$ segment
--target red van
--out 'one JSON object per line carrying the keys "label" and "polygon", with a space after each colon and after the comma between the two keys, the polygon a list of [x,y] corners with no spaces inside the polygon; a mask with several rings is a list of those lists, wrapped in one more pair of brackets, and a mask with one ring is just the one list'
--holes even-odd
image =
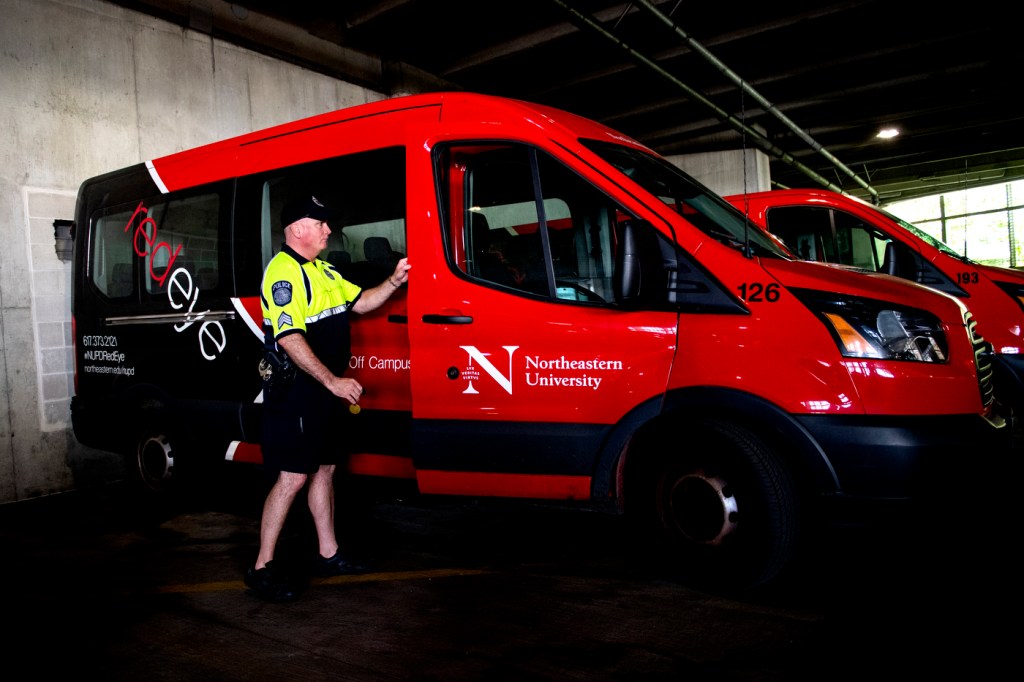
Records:
{"label": "red van", "polygon": [[753,222],[780,238],[800,258],[889,274],[922,284],[959,298],[968,306],[978,325],[979,332],[993,347],[994,369],[998,372],[1001,397],[1008,402],[1018,420],[1024,412],[1024,272],[1009,268],[990,266],[972,261],[914,225],[858,198],[824,189],[787,189],[735,195],[725,198],[737,208],[748,213]]}
{"label": "red van", "polygon": [[345,213],[323,255],[341,275],[364,287],[380,282],[402,255],[412,264],[410,284],[379,310],[354,320],[351,372],[365,387],[351,473],[412,481],[421,493],[554,501],[625,514],[651,527],[688,576],[750,587],[779,576],[818,520],[874,503],[914,499],[942,469],[966,465],[971,453],[1003,443],[1006,428],[996,411],[986,345],[965,305],[953,297],[891,277],[860,275],[794,259],[732,206],[641,144],[614,130],[569,113],[520,101],[463,93],[438,93],[397,98],[324,114],[174,154],[86,180],[79,191],[74,230],[73,305],[76,384],[71,413],[76,437],[84,444],[125,453],[142,479],[155,486],[209,458],[259,463],[261,316],[258,299],[262,270],[283,241],[276,217],[287,198],[308,191]]}

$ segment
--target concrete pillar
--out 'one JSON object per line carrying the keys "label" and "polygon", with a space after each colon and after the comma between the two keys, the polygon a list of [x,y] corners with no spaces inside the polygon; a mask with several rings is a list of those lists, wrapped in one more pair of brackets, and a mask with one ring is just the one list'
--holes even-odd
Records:
{"label": "concrete pillar", "polygon": [[717,194],[723,196],[771,189],[770,182],[769,159],[765,152],[755,149],[668,156],[669,161]]}

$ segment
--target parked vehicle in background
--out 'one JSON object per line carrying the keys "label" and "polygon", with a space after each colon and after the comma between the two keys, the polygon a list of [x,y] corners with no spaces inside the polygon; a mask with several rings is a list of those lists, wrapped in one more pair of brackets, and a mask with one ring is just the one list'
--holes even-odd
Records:
{"label": "parked vehicle in background", "polygon": [[725,198],[760,226],[780,238],[800,258],[826,263],[833,263],[896,276],[928,286],[961,299],[974,315],[980,334],[993,346],[995,370],[999,372],[1000,398],[1012,406],[1019,420],[1024,410],[1024,271],[981,264],[959,254],[951,247],[912,224],[858,198],[824,189],[785,189],[729,196]]}
{"label": "parked vehicle in background", "polygon": [[281,244],[280,206],[299,191],[345,211],[324,252],[339,274],[364,287],[380,283],[401,254],[413,265],[409,286],[352,325],[351,375],[366,387],[348,469],[354,474],[412,481],[420,493],[543,500],[625,514],[653,532],[687,577],[742,588],[766,583],[785,571],[811,529],[822,520],[861,518],[874,505],[915,499],[942,471],[962,471],[1005,438],[984,349],[970,312],[955,298],[891,277],[867,276],[794,259],[727,202],[636,141],[585,118],[531,103],[464,93],[437,93],[397,98],[328,113],[173,154],[86,180],[79,191],[74,230],[73,307],[76,388],[71,410],[75,436],[84,444],[125,453],[142,480],[158,486],[184,466],[215,458],[260,463],[260,273]]}

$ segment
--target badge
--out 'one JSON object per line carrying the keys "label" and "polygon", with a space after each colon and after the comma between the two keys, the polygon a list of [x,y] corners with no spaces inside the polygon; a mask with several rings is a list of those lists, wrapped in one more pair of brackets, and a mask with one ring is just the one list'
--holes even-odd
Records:
{"label": "badge", "polygon": [[275,282],[272,286],[272,298],[276,306],[284,306],[291,302],[292,298],[292,286],[290,282],[282,280]]}

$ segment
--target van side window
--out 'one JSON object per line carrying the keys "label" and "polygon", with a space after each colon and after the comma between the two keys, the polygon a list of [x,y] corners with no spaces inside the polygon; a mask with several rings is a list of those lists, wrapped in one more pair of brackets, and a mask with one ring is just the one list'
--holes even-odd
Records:
{"label": "van side window", "polygon": [[340,220],[328,224],[331,230],[327,247],[319,257],[332,263],[346,279],[364,288],[376,286],[392,273],[398,260],[406,255],[405,153],[403,148],[395,147],[348,155],[282,169],[250,178],[258,183],[260,210],[261,255],[263,269],[284,242],[280,217],[281,208],[287,201],[301,194],[311,194],[342,215]]}
{"label": "van side window", "polygon": [[781,238],[801,259],[855,266],[873,271],[881,270],[883,264],[885,249],[889,239],[875,228],[851,214],[825,207],[790,206],[769,209],[767,215],[768,229]]}
{"label": "van side window", "polygon": [[612,284],[615,228],[620,217],[630,217],[618,204],[550,156],[522,144],[487,144],[441,147],[437,160],[449,262],[466,276],[508,289],[565,301],[600,303],[614,301]]}
{"label": "van side window", "polygon": [[135,284],[137,280],[134,270],[135,259],[131,240],[124,235],[125,227],[133,211],[125,211],[104,215],[97,220],[90,244],[88,278],[100,293],[111,299],[125,299],[137,294]]}
{"label": "van side window", "polygon": [[192,281],[188,288],[194,286],[201,290],[216,289],[220,283],[220,260],[217,250],[221,200],[217,192],[190,195],[164,195],[105,210],[97,218],[89,256],[89,278],[99,291],[111,299],[139,299],[140,291],[149,296],[165,296],[168,279],[172,272],[184,269]]}
{"label": "van side window", "polygon": [[844,256],[841,262],[858,267],[870,270],[878,270],[881,266],[882,255],[884,254],[885,244],[890,240],[875,228],[853,215],[842,211],[832,211],[837,241]]}
{"label": "van side window", "polygon": [[767,216],[768,229],[784,241],[801,259],[831,263],[843,263],[849,251],[840,248],[830,209],[821,207],[781,207],[769,209]]}
{"label": "van side window", "polygon": [[143,264],[155,277],[145,277],[145,292],[150,295],[163,295],[165,291],[159,280],[170,267],[171,272],[183,269],[190,275],[194,285],[202,292],[216,289],[220,280],[220,270],[218,254],[218,241],[220,198],[217,194],[201,194],[194,196],[180,198],[150,207],[150,215],[159,227],[157,243],[166,243],[168,248],[151,249]]}

